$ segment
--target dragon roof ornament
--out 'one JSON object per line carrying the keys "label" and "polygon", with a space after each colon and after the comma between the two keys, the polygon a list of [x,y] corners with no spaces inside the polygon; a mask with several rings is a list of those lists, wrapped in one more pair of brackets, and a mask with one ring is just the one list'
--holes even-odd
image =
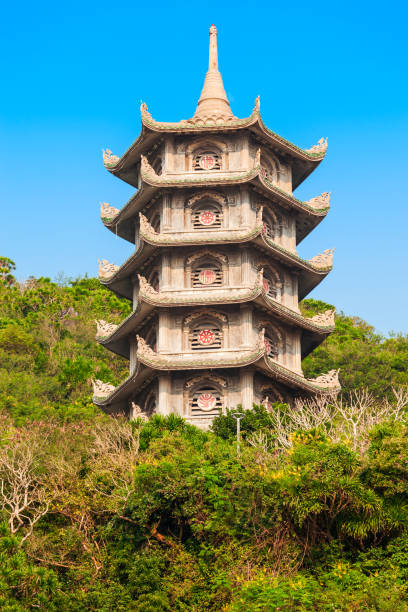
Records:
{"label": "dragon roof ornament", "polygon": [[315,256],[311,259],[306,261],[316,268],[320,269],[324,269],[332,267],[333,263],[333,258],[334,248],[330,249],[327,249],[323,251],[324,252]]}
{"label": "dragon roof ornament", "polygon": [[110,383],[106,383],[98,379],[92,379],[93,393],[94,397],[103,398],[107,397],[114,391],[116,387]]}
{"label": "dragon roof ornament", "polygon": [[115,165],[120,160],[119,156],[113,154],[111,150],[109,149],[104,150],[103,148],[103,160],[105,167],[109,168]]}
{"label": "dragon roof ornament", "polygon": [[331,192],[325,192],[320,195],[310,199],[310,200],[304,202],[304,204],[308,205],[317,210],[321,210],[326,209],[330,207],[330,200]]}
{"label": "dragon roof ornament", "polygon": [[334,316],[336,311],[334,310],[326,310],[324,313],[320,313],[312,317],[311,318],[310,320],[314,323],[321,326],[333,327],[335,325],[335,321]]}
{"label": "dragon roof ornament", "polygon": [[106,322],[107,321],[101,320],[95,320],[97,327],[96,337],[99,338],[104,338],[110,336],[118,327],[118,325]]}
{"label": "dragon roof ornament", "polygon": [[99,270],[98,274],[99,278],[105,279],[109,278],[115,274],[119,269],[119,266],[111,263],[107,260],[105,259],[101,259],[103,260],[98,260],[99,266]]}
{"label": "dragon roof ornament", "polygon": [[320,386],[327,388],[340,389],[339,374],[339,370],[333,369],[327,373],[311,379],[306,379],[307,381]]}
{"label": "dragon roof ornament", "polygon": [[326,153],[328,145],[328,140],[327,136],[325,139],[324,137],[319,140],[317,144],[313,145],[311,148],[304,150],[308,153],[315,154],[322,154]]}
{"label": "dragon roof ornament", "polygon": [[102,219],[107,219],[110,221],[121,211],[105,202],[101,202],[100,205],[100,214]]}

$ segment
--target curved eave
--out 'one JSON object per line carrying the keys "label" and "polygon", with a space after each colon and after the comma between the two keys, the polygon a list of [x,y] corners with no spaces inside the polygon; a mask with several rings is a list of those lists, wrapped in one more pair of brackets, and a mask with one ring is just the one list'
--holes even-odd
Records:
{"label": "curved eave", "polygon": [[210,121],[199,124],[195,122],[184,121],[172,123],[155,121],[148,113],[142,113],[142,124],[147,128],[157,133],[175,133],[196,134],[204,132],[227,132],[236,131],[248,128],[262,135],[269,146],[273,146],[293,159],[308,162],[317,166],[325,156],[325,152],[319,153],[311,153],[299,147],[267,128],[262,120],[260,112],[255,110],[248,118],[231,120],[226,122],[216,121],[218,122]]}
{"label": "curved eave", "polygon": [[138,364],[133,373],[124,381],[107,397],[93,397],[93,403],[102,409],[106,413],[111,415],[124,414],[128,413],[128,404],[129,398],[135,390],[139,390],[148,384],[155,376],[155,371],[138,363]]}
{"label": "curved eave", "polygon": [[283,138],[268,128],[267,128],[259,114],[258,119],[255,123],[251,124],[251,131],[258,137],[261,142],[275,153],[283,153],[291,159],[292,175],[292,188],[295,189],[309,176],[325,157],[326,151],[319,153],[310,153],[298,147],[289,141]]}
{"label": "curved eave", "polygon": [[257,363],[258,368],[265,374],[289,387],[298,391],[313,394],[331,395],[336,394],[340,391],[340,387],[325,387],[315,383],[279,364],[264,355],[261,361],[260,359]]}
{"label": "curved eave", "polygon": [[298,299],[301,300],[313,290],[327,275],[332,269],[332,265],[325,268],[318,268],[312,265],[311,263],[288,251],[276,243],[272,242],[263,234],[257,236],[254,242],[258,247],[262,251],[267,255],[272,254],[274,259],[279,261],[294,272],[298,274]]}
{"label": "curved eave", "polygon": [[187,237],[183,240],[171,242],[170,238],[165,242],[162,233],[160,241],[151,236],[142,235],[139,246],[135,253],[109,278],[99,278],[100,282],[120,296],[132,299],[133,291],[131,277],[136,271],[143,272],[143,265],[150,261],[155,251],[161,247],[175,247],[182,248],[204,244],[232,244],[252,242],[267,256],[272,255],[274,259],[298,274],[299,282],[298,290],[299,300],[303,298],[323,280],[327,274],[331,271],[332,267],[321,269],[314,266],[309,262],[266,238],[260,227],[248,231],[247,236],[235,237],[228,237],[227,232],[220,232],[219,238],[214,231],[211,243],[207,235],[203,235],[203,240],[199,240],[198,232],[195,239]]}
{"label": "curved eave", "polygon": [[125,319],[121,323],[112,334],[108,336],[96,338],[99,343],[100,344],[112,352],[128,359],[130,358],[130,349],[128,337],[131,333],[135,333],[141,329],[151,317],[155,309],[153,305],[141,298],[138,302],[136,309]]}
{"label": "curved eave", "polygon": [[185,298],[164,293],[159,293],[150,295],[140,292],[136,309],[123,321],[111,335],[97,338],[98,342],[109,350],[128,359],[130,351],[128,336],[137,333],[150,319],[157,308],[189,307],[215,305],[229,305],[243,303],[254,302],[266,313],[276,318],[284,321],[289,325],[302,328],[302,337],[301,341],[303,358],[319,345],[334,330],[334,326],[323,326],[318,324],[272,299],[268,298],[263,288],[256,287],[245,289],[238,289],[229,293],[226,299],[225,294],[225,288],[216,292],[211,292],[204,290],[195,290],[196,295],[187,294]]}
{"label": "curved eave", "polygon": [[157,248],[142,240],[141,241],[138,248],[113,275],[107,278],[99,276],[98,278],[101,283],[119,296],[132,300],[133,298],[133,287],[131,278],[136,272],[143,273],[145,264],[146,266],[151,260]]}
{"label": "curved eave", "polygon": [[128,184],[134,187],[138,187],[137,181],[138,177],[137,167],[140,163],[140,156],[148,154],[152,147],[160,140],[160,136],[158,133],[147,128],[142,124],[142,129],[140,135],[115,164],[105,165],[105,167],[110,173],[119,178]]}
{"label": "curved eave", "polygon": [[172,123],[155,121],[148,113],[142,112],[141,116],[142,124],[142,131],[137,139],[119,159],[115,164],[107,165],[106,169],[119,178],[132,185],[137,187],[137,174],[135,170],[140,159],[140,155],[147,153],[160,138],[162,134],[193,134],[217,132],[231,132],[249,128],[261,141],[266,146],[290,158],[292,162],[292,174],[293,188],[297,187],[317,166],[324,159],[325,153],[310,153],[280,136],[265,126],[263,122],[259,111],[255,111],[249,117],[226,122],[208,122],[204,124],[191,123],[184,121]]}
{"label": "curved eave", "polygon": [[142,170],[142,183],[141,187],[116,216],[110,219],[102,219],[105,226],[114,233],[130,242],[134,242],[134,218],[143,208],[149,202],[157,195],[160,189],[177,189],[193,187],[201,187],[206,188],[210,185],[231,186],[248,183],[253,185],[265,197],[285,208],[296,212],[296,239],[297,243],[304,239],[326,216],[329,208],[321,209],[316,209],[279,188],[265,179],[261,174],[260,166],[244,172],[235,172],[229,176],[224,173],[219,175],[215,174],[201,173],[195,177],[187,176],[184,180],[179,176],[172,178],[168,175],[162,176],[155,176]]}
{"label": "curved eave", "polygon": [[137,357],[140,362],[146,366],[159,371],[174,371],[195,370],[213,368],[231,368],[248,366],[257,362],[265,354],[265,347],[256,347],[253,351],[247,351],[244,355],[242,349],[231,351],[229,355],[220,357],[218,353],[207,353],[203,355],[196,354],[192,355],[191,359],[179,359],[180,355],[166,355],[154,353],[150,355],[138,351]]}

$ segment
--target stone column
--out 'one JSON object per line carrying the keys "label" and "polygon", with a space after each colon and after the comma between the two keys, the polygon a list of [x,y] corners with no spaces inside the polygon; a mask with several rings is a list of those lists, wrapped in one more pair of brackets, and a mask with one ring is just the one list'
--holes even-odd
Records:
{"label": "stone column", "polygon": [[170,318],[170,314],[167,309],[160,309],[159,312],[158,335],[157,336],[157,352],[161,353],[169,351],[169,340]]}
{"label": "stone column", "polygon": [[170,196],[167,192],[163,195],[162,214],[162,230],[165,231],[169,230],[171,227],[171,203]]}
{"label": "stone column", "polygon": [[136,339],[133,335],[129,340],[129,374],[131,375],[134,371],[136,366],[137,360],[137,341]]}
{"label": "stone column", "polygon": [[241,395],[242,400],[241,401],[243,410],[248,410],[252,409],[253,403],[253,394],[254,374],[253,370],[245,368],[246,369],[241,369],[240,373]]}
{"label": "stone column", "polygon": [[170,414],[171,410],[171,378],[169,373],[163,373],[158,375],[158,381],[159,382],[158,389],[158,409],[157,411],[159,414],[166,415]]}
{"label": "stone column", "polygon": [[249,304],[243,304],[240,306],[241,316],[241,326],[240,324],[241,331],[241,335],[242,341],[241,346],[249,348],[254,344],[253,339],[253,329],[252,310],[252,306]]}
{"label": "stone column", "polygon": [[250,200],[250,196],[248,188],[242,187],[240,192],[241,196],[241,217],[242,223],[240,224],[244,227],[250,227],[253,220],[252,218],[256,214],[251,209]]}
{"label": "stone column", "polygon": [[243,247],[241,251],[241,260],[242,280],[242,284],[246,287],[250,286],[253,279],[251,277],[251,270],[250,253],[248,247]]}
{"label": "stone column", "polygon": [[132,286],[133,290],[132,290],[133,310],[135,310],[138,302],[139,286],[138,280],[136,276],[133,276],[131,280],[132,282]]}
{"label": "stone column", "polygon": [[166,250],[162,255],[161,278],[160,291],[164,291],[168,290],[171,285],[171,271],[170,252]]}

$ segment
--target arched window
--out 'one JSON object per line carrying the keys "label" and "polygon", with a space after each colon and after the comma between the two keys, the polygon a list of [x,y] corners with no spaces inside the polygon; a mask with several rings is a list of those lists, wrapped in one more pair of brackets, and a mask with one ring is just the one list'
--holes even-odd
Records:
{"label": "arched window", "polygon": [[222,326],[219,320],[209,318],[203,319],[201,318],[194,321],[191,325],[189,331],[189,346],[192,351],[203,350],[216,350],[222,348],[223,335]]}
{"label": "arched window", "polygon": [[263,176],[268,180],[272,182],[278,182],[279,174],[279,166],[277,161],[272,159],[264,154],[264,152],[261,152],[261,171]]}
{"label": "arched window", "polygon": [[200,201],[192,210],[192,225],[194,230],[213,229],[221,228],[223,219],[223,212],[221,206],[212,202],[206,201]]}
{"label": "arched window", "polygon": [[199,384],[191,391],[189,399],[189,407],[190,415],[200,417],[205,416],[209,418],[215,417],[220,413],[223,407],[223,396],[222,391],[217,388],[211,381],[205,382],[204,380],[203,383]]}
{"label": "arched window", "polygon": [[272,240],[280,237],[282,233],[282,222],[280,218],[275,214],[269,213],[264,210],[263,215],[263,230],[266,237]]}
{"label": "arched window", "polygon": [[193,171],[201,171],[220,170],[222,166],[222,156],[218,151],[214,150],[210,150],[206,151],[201,151],[194,154],[193,159]]}
{"label": "arched window", "polygon": [[275,280],[269,272],[270,271],[264,271],[263,280],[263,286],[265,291],[267,295],[268,296],[274,299],[276,299],[278,295],[278,291],[276,286],[275,284]]}
{"label": "arched window", "polygon": [[220,286],[223,285],[223,271],[221,263],[214,260],[205,259],[196,263],[196,264],[191,271],[191,286],[197,288]]}
{"label": "arched window", "polygon": [[260,262],[258,265],[258,269],[263,268],[263,286],[266,296],[278,301],[281,301],[282,295],[282,286],[283,286],[280,273],[274,267],[270,266],[268,262]]}
{"label": "arched window", "polygon": [[264,338],[264,342],[266,354],[270,359],[277,361],[282,353],[282,337],[279,331],[278,331],[269,323],[260,322],[259,325],[264,327],[265,331]]}
{"label": "arched window", "polygon": [[266,330],[265,333],[264,342],[267,356],[271,358],[272,359],[274,359],[278,357],[279,353],[278,343],[276,339],[271,333]]}

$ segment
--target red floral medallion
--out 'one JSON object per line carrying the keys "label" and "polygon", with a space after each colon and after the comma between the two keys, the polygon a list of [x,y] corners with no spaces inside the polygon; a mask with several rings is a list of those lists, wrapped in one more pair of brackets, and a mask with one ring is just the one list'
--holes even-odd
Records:
{"label": "red floral medallion", "polygon": [[200,344],[203,345],[210,345],[214,343],[215,339],[215,335],[213,331],[208,329],[204,329],[199,333],[198,338]]}
{"label": "red floral medallion", "polygon": [[214,168],[216,161],[214,156],[210,155],[202,155],[200,159],[200,167],[205,170],[210,170]]}
{"label": "red floral medallion", "polygon": [[216,404],[216,398],[213,394],[209,393],[202,393],[198,398],[197,403],[198,407],[202,409],[203,410],[209,410],[213,408]]}
{"label": "red floral medallion", "polygon": [[199,221],[202,225],[206,225],[207,226],[212,225],[215,221],[215,216],[213,212],[208,210],[200,213],[199,217]]}
{"label": "red floral medallion", "polygon": [[209,269],[205,269],[200,272],[199,279],[201,284],[205,285],[209,285],[214,283],[216,278],[215,272],[213,270]]}

